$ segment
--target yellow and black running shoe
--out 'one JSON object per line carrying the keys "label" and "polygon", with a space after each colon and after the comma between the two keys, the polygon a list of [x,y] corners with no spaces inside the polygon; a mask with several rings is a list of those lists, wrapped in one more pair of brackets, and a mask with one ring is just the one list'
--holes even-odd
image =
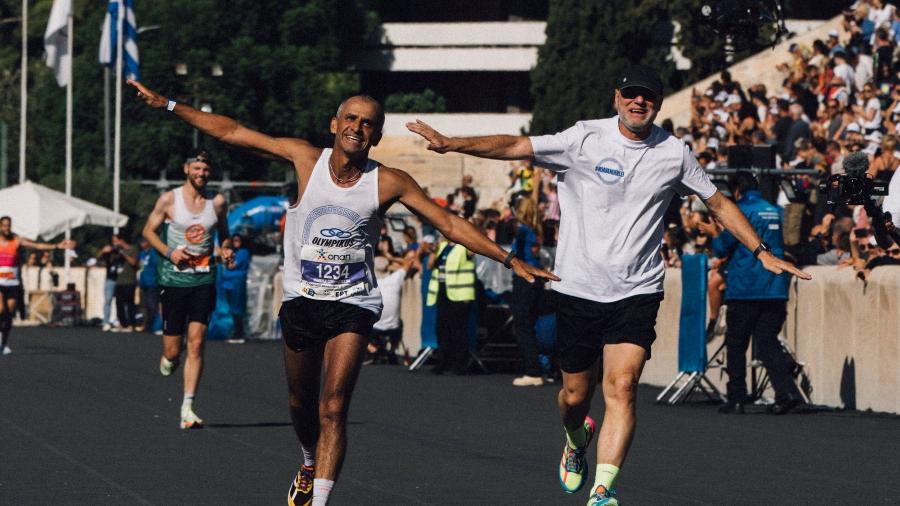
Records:
{"label": "yellow and black running shoe", "polygon": [[303,465],[297,474],[289,490],[287,500],[288,506],[311,506],[313,497],[313,482],[315,475],[315,467]]}

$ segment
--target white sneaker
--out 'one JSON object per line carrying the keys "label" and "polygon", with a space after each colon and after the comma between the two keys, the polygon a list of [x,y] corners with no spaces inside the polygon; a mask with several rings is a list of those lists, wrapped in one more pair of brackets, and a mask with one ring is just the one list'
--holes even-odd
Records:
{"label": "white sneaker", "polygon": [[107,332],[111,330],[111,325],[107,323],[104,323],[102,326],[102,331]]}
{"label": "white sneaker", "polygon": [[544,386],[544,379],[540,376],[532,376],[525,375],[516,378],[512,381],[514,386]]}
{"label": "white sneaker", "polygon": [[12,354],[12,351],[10,347],[8,346],[4,346],[2,350],[2,354],[4,355],[8,355]]}
{"label": "white sneaker", "polygon": [[160,362],[160,372],[162,376],[170,376],[175,370],[179,364],[179,360],[177,357],[175,360],[171,361],[164,356],[162,356]]}
{"label": "white sneaker", "polygon": [[181,411],[181,415],[180,428],[184,429],[203,428],[203,420],[201,419],[193,412],[192,407],[186,406],[182,406]]}

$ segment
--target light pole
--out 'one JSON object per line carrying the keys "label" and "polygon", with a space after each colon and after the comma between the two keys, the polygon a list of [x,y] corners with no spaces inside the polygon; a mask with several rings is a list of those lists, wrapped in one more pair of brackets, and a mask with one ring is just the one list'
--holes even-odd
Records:
{"label": "light pole", "polygon": [[[190,91],[191,99],[193,107],[207,113],[213,112],[212,104],[206,102],[201,102],[201,87],[206,81],[202,75],[192,77],[188,77],[190,74],[188,63],[180,62],[175,64],[175,75],[186,78],[186,83]],[[224,75],[221,65],[214,63],[209,68],[209,77],[218,78]],[[196,149],[199,145],[199,130],[194,127],[193,134],[193,148]]]}

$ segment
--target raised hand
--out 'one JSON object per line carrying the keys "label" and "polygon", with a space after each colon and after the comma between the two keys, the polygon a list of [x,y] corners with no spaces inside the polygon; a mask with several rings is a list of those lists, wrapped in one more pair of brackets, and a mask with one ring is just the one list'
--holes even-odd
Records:
{"label": "raised hand", "polygon": [[167,98],[151,90],[136,80],[128,79],[127,84],[137,90],[137,97],[144,101],[149,106],[155,108],[161,108],[166,106],[168,102]]}
{"label": "raised hand", "polygon": [[449,138],[438,132],[426,123],[420,120],[413,121],[406,124],[407,129],[423,137],[429,144],[426,149],[440,153],[444,153],[451,151],[450,138]]}

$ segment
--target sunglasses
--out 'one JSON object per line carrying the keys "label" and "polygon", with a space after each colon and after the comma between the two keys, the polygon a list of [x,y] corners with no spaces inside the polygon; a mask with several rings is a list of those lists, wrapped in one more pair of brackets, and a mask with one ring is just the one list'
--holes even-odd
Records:
{"label": "sunglasses", "polygon": [[619,90],[621,95],[625,99],[632,100],[642,95],[646,101],[656,102],[658,97],[656,93],[648,89],[635,86],[630,87]]}
{"label": "sunglasses", "polygon": [[900,256],[900,248],[893,248],[886,250],[886,253],[891,256]]}

